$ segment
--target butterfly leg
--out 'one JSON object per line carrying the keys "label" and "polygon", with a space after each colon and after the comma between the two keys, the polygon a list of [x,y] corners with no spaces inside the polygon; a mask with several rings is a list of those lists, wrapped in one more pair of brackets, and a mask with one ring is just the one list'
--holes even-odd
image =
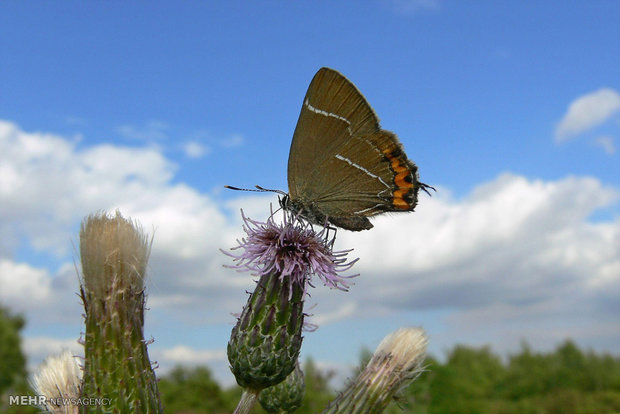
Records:
{"label": "butterfly leg", "polygon": [[[333,227],[329,225],[326,223],[324,227],[327,231],[326,232],[325,240],[328,241],[329,246],[332,250],[334,245],[337,233],[338,228],[337,227]],[[330,235],[330,231],[333,231],[333,235],[331,238]]]}

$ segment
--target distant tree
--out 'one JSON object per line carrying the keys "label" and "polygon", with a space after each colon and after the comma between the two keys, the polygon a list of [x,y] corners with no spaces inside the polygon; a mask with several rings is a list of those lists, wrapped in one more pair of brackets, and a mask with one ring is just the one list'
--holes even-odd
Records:
{"label": "distant tree", "polygon": [[26,359],[21,349],[21,343],[20,332],[25,325],[25,321],[23,317],[19,315],[12,315],[7,308],[0,306],[0,395],[3,395],[18,382],[26,378]]}
{"label": "distant tree", "polygon": [[19,405],[8,406],[8,399],[9,395],[32,395],[32,392],[27,382],[26,357],[22,351],[20,332],[25,325],[25,319],[20,315],[14,315],[6,308],[0,305],[0,412],[8,414],[29,414],[39,412],[38,408],[33,406],[17,406]]}
{"label": "distant tree", "polygon": [[506,374],[505,369],[498,356],[494,355],[488,347],[477,349],[459,345],[454,348],[449,354],[445,364],[431,368],[435,375],[430,387],[431,401],[431,413],[476,413],[489,411],[488,402],[493,401],[498,390],[498,386]]}
{"label": "distant tree", "polygon": [[320,413],[326,407],[330,400],[334,399],[336,395],[329,385],[330,378],[333,378],[334,373],[321,371],[316,365],[312,359],[308,358],[303,367],[306,389],[304,401],[301,408],[296,411],[296,414],[303,414]]}
{"label": "distant tree", "polygon": [[583,377],[586,366],[586,357],[572,341],[568,340],[561,344],[551,356],[551,368],[552,372],[549,379],[548,389],[582,389]]}
{"label": "distant tree", "polygon": [[593,391],[611,390],[620,392],[620,358],[607,354],[599,355],[591,351],[586,354],[584,376],[586,379],[583,384],[586,389]]}
{"label": "distant tree", "polygon": [[509,356],[507,372],[502,385],[503,393],[505,397],[516,400],[530,396],[540,395],[546,392],[549,388],[548,378],[551,369],[550,364],[549,357],[539,354],[534,353],[526,342],[521,343],[521,353]]}
{"label": "distant tree", "polygon": [[217,382],[213,378],[211,372],[208,368],[204,367],[189,368],[181,367],[176,367],[171,372],[160,379],[158,386],[164,408],[166,413],[175,414],[199,414],[203,413],[208,414],[230,413],[234,410],[235,405],[230,406]]}

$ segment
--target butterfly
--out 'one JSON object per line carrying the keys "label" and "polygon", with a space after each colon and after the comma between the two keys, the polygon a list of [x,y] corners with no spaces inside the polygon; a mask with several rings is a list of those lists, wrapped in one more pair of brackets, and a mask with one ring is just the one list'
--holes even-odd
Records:
{"label": "butterfly", "polygon": [[[279,200],[282,207],[300,216],[310,223],[321,225],[328,224],[354,232],[373,228],[369,218],[386,212],[411,212],[417,206],[419,189],[430,194],[428,188],[435,189],[419,181],[417,166],[407,158],[402,145],[395,134],[380,127],[378,117],[355,85],[336,70],[324,67],[317,72],[311,82],[304,98],[299,118],[293,136],[288,159],[288,193],[278,192],[284,196]],[[275,191],[265,189],[257,186],[261,191]]]}

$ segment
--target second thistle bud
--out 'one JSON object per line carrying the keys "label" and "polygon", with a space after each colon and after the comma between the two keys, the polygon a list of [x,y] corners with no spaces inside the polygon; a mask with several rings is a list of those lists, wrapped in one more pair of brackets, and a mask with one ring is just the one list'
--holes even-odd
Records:
{"label": "second thistle bud", "polygon": [[265,389],[260,394],[259,401],[264,410],[270,413],[292,413],[302,405],[305,390],[304,375],[298,363],[291,374],[283,381],[276,385]]}

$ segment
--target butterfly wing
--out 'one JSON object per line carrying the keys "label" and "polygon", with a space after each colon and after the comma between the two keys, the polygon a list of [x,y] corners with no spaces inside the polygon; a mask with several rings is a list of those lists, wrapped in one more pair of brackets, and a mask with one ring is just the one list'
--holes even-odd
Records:
{"label": "butterfly wing", "polygon": [[288,164],[289,195],[292,202],[316,219],[328,218],[334,225],[352,230],[368,229],[372,227],[367,217],[387,211],[412,211],[417,199],[417,167],[408,160],[397,137],[391,132],[380,129],[378,118],[359,90],[345,77],[333,69],[322,68],[315,75],[306,94],[291,145]]}
{"label": "butterfly wing", "polygon": [[316,170],[326,159],[331,157],[336,148],[346,142],[353,133],[371,133],[379,129],[378,120],[372,109],[355,86],[337,71],[327,68],[321,68],[313,78],[307,91],[293,137],[289,154],[288,167],[288,175],[289,193],[293,199],[301,194],[309,185],[310,176],[307,172]]}

